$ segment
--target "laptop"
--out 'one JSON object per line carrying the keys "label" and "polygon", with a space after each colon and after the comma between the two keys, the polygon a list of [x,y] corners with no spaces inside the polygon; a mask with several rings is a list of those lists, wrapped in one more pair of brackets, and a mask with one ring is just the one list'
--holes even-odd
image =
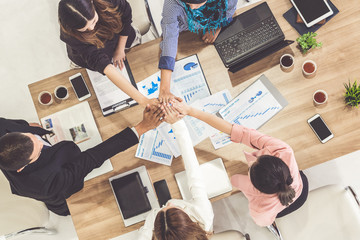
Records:
{"label": "laptop", "polygon": [[223,28],[214,43],[216,49],[224,64],[231,72],[235,72],[245,67],[250,65],[263,58],[293,43],[294,41],[285,40],[285,36],[269,7],[267,3],[264,2],[235,17],[228,27]]}

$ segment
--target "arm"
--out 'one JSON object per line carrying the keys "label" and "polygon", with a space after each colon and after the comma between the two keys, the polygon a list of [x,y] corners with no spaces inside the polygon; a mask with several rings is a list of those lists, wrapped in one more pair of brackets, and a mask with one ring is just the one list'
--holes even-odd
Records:
{"label": "arm", "polygon": [[[55,179],[54,183],[52,183],[53,189],[61,189],[65,198],[69,197],[74,193],[78,191],[82,188],[84,179],[88,173],[92,171],[93,169],[101,166],[105,160],[129,148],[138,143],[138,139],[135,133],[129,128],[127,128],[94,147],[80,153],[73,157],[74,159],[63,166],[62,165],[62,170]],[[152,109],[148,105],[143,112],[143,120],[135,126],[135,128],[140,136],[147,131],[157,127],[161,122],[160,117],[163,117],[161,109]]]}
{"label": "arm", "polygon": [[257,149],[262,149],[268,147],[271,152],[282,149],[286,148],[286,149],[290,148],[287,144],[280,140],[266,135],[261,133],[254,129],[247,128],[247,127],[229,123],[223,119],[216,116],[202,111],[198,109],[192,107],[182,102],[175,101],[171,101],[171,102],[177,111],[178,111],[182,114],[191,116],[203,121],[222,132],[231,135],[231,140],[234,142],[242,143],[250,147]]}
{"label": "arm", "polygon": [[183,162],[184,162],[189,189],[192,195],[192,199],[191,203],[196,207],[198,213],[201,217],[205,226],[205,230],[208,231],[212,229],[213,219],[213,213],[211,204],[208,198],[203,177],[200,168],[192,143],[190,135],[184,121],[180,119],[184,116],[177,113],[176,110],[169,106],[165,106],[165,121],[172,124],[172,128],[174,132],[176,139],[181,151]]}
{"label": "arm", "polygon": [[161,80],[159,98],[160,102],[168,102],[168,99],[173,98],[173,96],[170,91],[170,84],[172,71],[174,70],[175,60],[177,53],[177,49],[179,33],[179,24],[178,17],[181,13],[182,9],[176,2],[166,0],[164,3],[161,24],[163,35],[163,39],[160,44],[161,52],[159,64],[158,66],[161,71]]}
{"label": "arm", "polygon": [[211,114],[200,110],[190,106],[183,102],[175,101],[177,100],[172,100],[171,102],[176,110],[180,113],[184,115],[188,115],[196,118],[208,124],[222,132],[223,132],[230,135],[231,133],[232,128],[232,124],[223,119]]}
{"label": "arm", "polygon": [[132,22],[132,10],[129,3],[127,1],[123,0],[117,0],[117,3],[116,1],[114,5],[118,7],[118,11],[121,15],[122,25],[123,23],[123,28],[121,32],[120,31],[120,35],[117,46],[114,53],[113,60],[115,67],[120,67],[118,68],[123,69],[124,65],[123,62],[125,59],[125,48],[127,41],[129,35],[132,28],[131,24]]}
{"label": "arm", "polygon": [[118,44],[115,50],[113,58],[113,62],[115,67],[119,67],[122,70],[124,66],[125,56],[125,47],[128,37],[129,36],[120,36],[119,39]]}
{"label": "arm", "polygon": [[6,134],[6,133],[15,132],[27,132],[39,135],[41,136],[45,134],[51,133],[51,132],[46,130],[41,127],[35,126],[31,126],[27,121],[23,120],[13,120],[2,118],[0,118],[0,137]]}
{"label": "arm", "polygon": [[116,69],[112,64],[108,64],[110,65],[107,65],[104,71],[105,75],[118,87],[129,96],[139,103],[139,104],[144,106],[148,104],[152,105],[156,105],[157,101],[157,99],[151,99],[151,100],[147,98],[143,95],[123,76],[121,72]]}

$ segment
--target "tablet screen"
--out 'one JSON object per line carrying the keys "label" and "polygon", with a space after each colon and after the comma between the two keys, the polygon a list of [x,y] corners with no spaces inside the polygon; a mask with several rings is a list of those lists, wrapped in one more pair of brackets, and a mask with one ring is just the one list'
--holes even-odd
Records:
{"label": "tablet screen", "polygon": [[305,20],[309,23],[313,21],[323,15],[329,12],[330,10],[326,4],[325,5],[324,0],[293,0],[298,9],[301,13]]}

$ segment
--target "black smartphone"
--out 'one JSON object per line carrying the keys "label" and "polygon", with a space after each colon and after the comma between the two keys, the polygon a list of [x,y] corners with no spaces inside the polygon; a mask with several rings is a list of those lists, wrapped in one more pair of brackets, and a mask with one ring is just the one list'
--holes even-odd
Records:
{"label": "black smartphone", "polygon": [[164,206],[167,202],[167,201],[171,199],[171,196],[165,179],[158,181],[153,184],[155,189],[156,195],[157,193],[158,200],[160,207]]}

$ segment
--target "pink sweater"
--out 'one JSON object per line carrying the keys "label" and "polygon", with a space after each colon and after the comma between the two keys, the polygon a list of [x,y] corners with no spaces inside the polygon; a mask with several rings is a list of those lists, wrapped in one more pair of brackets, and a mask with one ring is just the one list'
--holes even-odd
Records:
{"label": "pink sweater", "polygon": [[[302,191],[303,185],[302,181],[293,151],[290,146],[280,140],[263,134],[253,129],[234,124],[231,133],[231,139],[233,142],[242,143],[250,147],[257,149],[257,151],[250,153],[244,151],[245,156],[249,167],[256,160],[258,156],[265,155],[270,155],[275,156],[283,160],[288,165],[293,181],[291,185],[294,189],[296,194],[294,200],[295,201],[300,195]],[[273,223],[278,213],[286,208],[280,202],[276,194],[265,194],[256,189],[251,182],[249,175],[237,174],[231,177],[231,181],[232,185],[242,191],[249,201],[249,206],[250,214],[257,225],[262,226],[267,226]]]}

